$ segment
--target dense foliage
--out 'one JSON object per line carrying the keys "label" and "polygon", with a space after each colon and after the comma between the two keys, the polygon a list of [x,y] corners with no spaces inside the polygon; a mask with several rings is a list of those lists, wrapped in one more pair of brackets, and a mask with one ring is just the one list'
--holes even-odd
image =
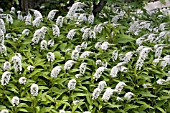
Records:
{"label": "dense foliage", "polygon": [[[133,113],[165,113],[170,112],[170,65],[170,42],[169,15],[170,9],[168,8],[153,11],[137,10],[129,6],[119,7],[115,6],[107,7],[100,13],[99,18],[95,18],[91,12],[90,7],[83,3],[76,2],[69,10],[65,16],[59,16],[55,17],[57,10],[51,10],[48,16],[41,15],[40,11],[31,9],[27,16],[23,17],[20,11],[15,12],[15,8],[11,8],[11,12],[0,14],[0,44],[0,64],[2,67],[0,70],[1,79],[0,92],[0,107],[1,113],[8,113],[5,109],[12,113],[21,113],[25,112],[42,113],[90,113],[124,113],[128,112]],[[109,11],[109,14],[104,12]]]}

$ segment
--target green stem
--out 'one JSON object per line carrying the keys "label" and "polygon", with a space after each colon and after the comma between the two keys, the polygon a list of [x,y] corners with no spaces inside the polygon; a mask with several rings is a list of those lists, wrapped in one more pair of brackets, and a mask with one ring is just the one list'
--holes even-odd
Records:
{"label": "green stem", "polygon": [[13,111],[12,109],[13,113],[17,113],[17,107],[15,106],[13,106]]}
{"label": "green stem", "polygon": [[36,109],[35,108],[36,104],[35,101],[36,103],[36,98],[34,97],[32,97],[32,109],[33,113],[36,113]]}

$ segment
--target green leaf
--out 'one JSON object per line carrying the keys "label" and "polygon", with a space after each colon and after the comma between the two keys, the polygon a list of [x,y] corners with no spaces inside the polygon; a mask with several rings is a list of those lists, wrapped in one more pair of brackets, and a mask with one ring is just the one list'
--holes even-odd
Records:
{"label": "green leaf", "polygon": [[160,100],[165,100],[170,99],[170,96],[162,96],[158,98],[160,98]]}
{"label": "green leaf", "polygon": [[131,42],[135,40],[137,40],[128,35],[123,34],[122,36],[122,34],[118,36],[121,38],[116,39],[116,43],[124,43]]}
{"label": "green leaf", "polygon": [[25,112],[29,112],[29,111],[23,108],[19,108],[18,111]]}
{"label": "green leaf", "polygon": [[111,108],[118,108],[122,106],[123,105],[117,105],[109,103],[110,104],[106,107]]}
{"label": "green leaf", "polygon": [[157,106],[155,108],[162,112],[162,113],[166,113],[163,109]]}
{"label": "green leaf", "polygon": [[46,94],[46,98],[52,102],[54,102],[54,100],[51,96],[47,95]]}
{"label": "green leaf", "polygon": [[165,5],[166,5],[166,1],[164,0],[160,0],[161,3]]}
{"label": "green leaf", "polygon": [[60,50],[65,51],[67,44],[68,43],[63,43],[59,46]]}
{"label": "green leaf", "polygon": [[88,94],[82,93],[74,93],[75,98],[76,97],[85,96]]}
{"label": "green leaf", "polygon": [[46,89],[50,89],[48,87],[44,86],[39,86],[39,90]]}
{"label": "green leaf", "polygon": [[131,109],[138,108],[139,106],[131,104],[127,104],[126,106],[125,104],[125,111],[127,111]]}
{"label": "green leaf", "polygon": [[158,97],[156,96],[150,93],[152,92],[149,91],[142,91],[140,92],[143,97]]}
{"label": "green leaf", "polygon": [[54,52],[55,56],[56,59],[60,59],[61,58],[61,54],[60,51],[56,51]]}
{"label": "green leaf", "polygon": [[142,110],[144,110],[148,108],[151,109],[155,109],[148,104],[143,101],[136,101],[137,103],[142,104],[139,109]]}
{"label": "green leaf", "polygon": [[92,100],[90,96],[90,94],[86,95],[87,102],[91,105],[92,105]]}

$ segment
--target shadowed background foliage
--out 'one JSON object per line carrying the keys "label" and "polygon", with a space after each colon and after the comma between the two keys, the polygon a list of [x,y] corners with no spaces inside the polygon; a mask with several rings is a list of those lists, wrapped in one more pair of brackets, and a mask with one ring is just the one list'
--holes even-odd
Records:
{"label": "shadowed background foliage", "polygon": [[[9,10],[13,5],[16,8],[21,10],[22,11],[27,13],[30,8],[35,9],[42,10],[42,11],[44,10],[45,12],[53,9],[57,9],[61,12],[63,13],[68,11],[68,7],[70,7],[73,3],[77,1],[84,2],[90,6],[93,6],[92,10],[93,10],[94,15],[95,15],[102,10],[104,6],[109,5],[116,3],[118,3],[116,4],[127,2],[125,3],[129,3],[142,4],[137,6],[141,7],[143,2],[143,1],[152,2],[150,1],[155,1],[157,0],[3,0],[3,1],[1,0],[0,5],[0,7],[4,9],[5,10]],[[45,8],[40,7],[42,6],[45,6]]]}

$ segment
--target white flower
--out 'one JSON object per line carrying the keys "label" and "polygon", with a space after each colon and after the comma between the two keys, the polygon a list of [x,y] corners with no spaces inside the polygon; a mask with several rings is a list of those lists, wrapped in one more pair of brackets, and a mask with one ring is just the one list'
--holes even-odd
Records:
{"label": "white flower", "polygon": [[124,62],[127,62],[127,64],[130,60],[134,53],[130,51],[131,52],[128,52],[126,53],[124,59],[123,57]]}
{"label": "white flower", "polygon": [[96,60],[96,66],[99,65],[103,64],[102,63],[102,61],[100,60]]}
{"label": "white flower", "polygon": [[80,24],[79,20],[78,22],[78,18],[80,15],[80,13],[77,13],[73,14],[73,15],[72,19],[77,21],[76,24]]}
{"label": "white flower", "polygon": [[26,70],[33,71],[35,67],[30,65],[26,68],[28,69]]}
{"label": "white flower", "polygon": [[22,57],[20,53],[16,53],[15,57],[16,56],[20,58],[21,61],[22,59]]}
{"label": "white flower", "polygon": [[76,29],[73,29],[69,31],[66,38],[70,39],[71,40],[72,40],[76,33]]}
{"label": "white flower", "polygon": [[68,60],[65,64],[64,66],[64,70],[70,70],[73,65],[73,64],[76,62],[72,60]]}
{"label": "white flower", "polygon": [[95,45],[96,50],[97,49],[101,48],[102,42],[97,42]]}
{"label": "white flower", "polygon": [[11,101],[12,105],[15,106],[19,105],[20,102],[19,97],[15,96],[14,96]]}
{"label": "white flower", "polygon": [[42,14],[37,10],[31,9],[29,10],[34,12],[35,19],[39,17],[40,18],[42,18]]}
{"label": "white flower", "polygon": [[116,86],[115,88],[118,92],[118,94],[120,94],[124,87],[125,86],[127,85],[123,82],[119,82]]}
{"label": "white flower", "polygon": [[51,10],[48,15],[47,18],[49,20],[53,20],[53,19],[55,15],[58,10]]}
{"label": "white flower", "polygon": [[19,79],[19,83],[25,85],[26,83],[26,78],[24,77],[20,77]]}
{"label": "white flower", "polygon": [[5,109],[4,109],[0,111],[0,113],[9,113],[9,111]]}
{"label": "white flower", "polygon": [[17,71],[22,71],[22,65],[21,61],[22,57],[18,52],[13,58],[12,56],[12,61],[14,64],[14,70]]}
{"label": "white flower", "polygon": [[32,19],[31,21],[32,17],[31,14],[28,12],[27,16],[24,17],[25,21],[25,25],[31,25],[31,23]]}
{"label": "white flower", "polygon": [[11,7],[10,13],[15,14],[15,7]]}
{"label": "white flower", "polygon": [[106,68],[107,68],[107,62],[102,62],[102,66]]}
{"label": "white flower", "polygon": [[162,59],[154,59],[153,61],[153,65],[156,66],[158,62],[159,63]]}
{"label": "white flower", "polygon": [[73,101],[73,104],[76,105],[80,102],[80,100],[77,100]]}
{"label": "white flower", "polygon": [[97,81],[100,77],[106,68],[102,66],[103,67],[100,67],[98,68],[93,76],[93,78]]}
{"label": "white flower", "polygon": [[0,44],[4,44],[4,33],[0,28]]}
{"label": "white flower", "polygon": [[11,73],[7,71],[2,74],[1,83],[2,87],[3,86],[7,85],[10,79],[11,75]]}
{"label": "white flower", "polygon": [[112,78],[117,77],[117,73],[119,72],[119,68],[116,66],[114,66],[111,70],[110,74]]}
{"label": "white flower", "polygon": [[67,51],[65,52],[70,53],[71,50],[73,50],[69,48],[65,50]]}
{"label": "white flower", "polygon": [[86,69],[87,63],[81,63],[80,67],[79,68],[80,74],[84,74]]}
{"label": "white flower", "polygon": [[78,22],[80,23],[88,20],[87,19],[87,18],[85,13],[81,14],[80,14],[78,18]]}
{"label": "white flower", "polygon": [[47,54],[47,58],[48,62],[53,62],[55,59],[55,54],[51,52],[48,52]]}
{"label": "white flower", "polygon": [[145,39],[144,37],[141,37],[136,40],[136,45],[141,46]]}
{"label": "white flower", "polygon": [[49,47],[53,47],[54,45],[54,40],[52,39],[48,41],[48,45]]}
{"label": "white flower", "polygon": [[30,30],[28,29],[24,29],[22,33],[23,34],[27,36],[29,35]]}
{"label": "white flower", "polygon": [[4,20],[0,18],[0,29],[4,32],[2,33],[6,33],[6,30]]}
{"label": "white flower", "polygon": [[[169,82],[170,80],[170,76],[168,76],[166,80],[166,82]],[[170,71],[169,70],[169,72],[170,72]]]}
{"label": "white flower", "polygon": [[81,74],[76,74],[75,77],[78,78],[83,75]]}
{"label": "white flower", "polygon": [[163,69],[168,65],[170,65],[170,55],[166,55],[163,59],[164,61],[161,62],[161,65]]}
{"label": "white flower", "polygon": [[152,85],[149,83],[147,83],[142,85],[144,86],[142,87],[146,88]]}
{"label": "white flower", "polygon": [[124,66],[120,66],[120,71],[123,72],[127,72],[128,69]]}
{"label": "white flower", "polygon": [[141,58],[139,58],[136,63],[136,68],[137,70],[141,70],[142,67],[144,63],[144,60]]}
{"label": "white flower", "polygon": [[155,52],[155,56],[156,58],[160,58],[162,53],[163,47],[161,46],[157,48],[156,48]]}
{"label": "white flower", "polygon": [[56,21],[56,25],[58,25],[60,27],[64,26],[63,25],[63,21],[64,17],[60,16],[59,15]]}
{"label": "white flower", "polygon": [[142,49],[146,48],[146,46],[139,46],[136,51],[138,53],[139,53],[143,50]]}
{"label": "white flower", "polygon": [[56,78],[60,72],[62,68],[61,66],[56,66],[56,67],[52,69],[51,73],[51,77],[54,78]]}
{"label": "white flower", "polygon": [[140,57],[143,59],[145,59],[150,51],[152,51],[152,49],[148,47],[145,48],[144,47],[140,53]]}
{"label": "white flower", "polygon": [[60,33],[60,30],[58,26],[57,25],[53,25],[52,27],[53,33],[53,35],[59,37]]}
{"label": "white flower", "polygon": [[135,95],[131,92],[127,92],[124,96],[125,98],[129,100],[129,99],[133,98],[131,97]]}
{"label": "white flower", "polygon": [[99,87],[100,91],[103,91],[104,87],[107,86],[106,82],[104,81],[100,81],[98,85],[98,89]]}
{"label": "white flower", "polygon": [[102,51],[103,50],[107,50],[109,45],[109,43],[107,42],[103,42],[101,46]]}
{"label": "white flower", "polygon": [[123,101],[123,99],[119,97],[117,97],[116,100],[119,101]]}
{"label": "white flower", "polygon": [[84,49],[88,48],[87,47],[87,42],[82,42],[81,47]]}
{"label": "white flower", "polygon": [[88,111],[84,111],[86,112],[82,112],[85,113],[92,113]]}
{"label": "white flower", "polygon": [[4,54],[6,51],[6,46],[2,44],[0,44],[0,54]]}
{"label": "white flower", "polygon": [[101,33],[103,29],[104,28],[102,24],[99,24],[94,27],[94,31],[97,33]]}
{"label": "white flower", "polygon": [[159,27],[160,30],[163,31],[164,31],[167,24],[168,23],[161,23]]}
{"label": "white flower", "polygon": [[36,17],[38,18],[34,18],[36,19],[32,21],[33,26],[36,27],[40,26],[41,21],[43,20],[42,17]]}
{"label": "white flower", "polygon": [[30,91],[33,96],[37,96],[38,94],[38,85],[36,84],[32,84],[30,88]]}
{"label": "white flower", "polygon": [[3,10],[4,9],[0,8],[0,12],[3,12]]}
{"label": "white flower", "polygon": [[163,79],[159,79],[155,82],[160,85],[161,85],[165,82],[167,81]]}
{"label": "white flower", "polygon": [[8,14],[7,15],[6,19],[7,23],[12,24],[13,24],[13,20],[12,15]]}
{"label": "white flower", "polygon": [[118,51],[116,50],[114,50],[112,54],[112,58],[113,62],[117,60],[118,56]]}
{"label": "white flower", "polygon": [[144,41],[149,41],[151,43],[157,38],[155,36],[157,35],[152,33],[150,34],[149,34],[148,38]]}
{"label": "white flower", "polygon": [[6,61],[2,66],[3,71],[6,71],[10,69],[11,67],[11,66],[10,62]]}
{"label": "white flower", "polygon": [[170,70],[169,69],[168,74],[170,74]]}
{"label": "white flower", "polygon": [[22,15],[21,11],[17,11],[18,15],[18,20],[24,20],[23,16]]}
{"label": "white flower", "polygon": [[80,56],[80,58],[85,58],[89,56],[90,56],[90,54],[94,53],[90,51],[84,51]]}
{"label": "white flower", "polygon": [[97,99],[99,97],[100,93],[101,92],[99,88],[95,88],[92,95],[92,100]]}
{"label": "white flower", "polygon": [[[43,35],[45,35],[48,29],[48,28],[44,26],[42,27],[41,27],[40,31],[41,31]],[[44,37],[41,37],[41,39],[44,39]]]}
{"label": "white flower", "polygon": [[[83,26],[85,27],[82,27],[80,31],[83,33],[84,33],[87,28],[87,26]],[[88,29],[89,29],[89,28],[88,27]]]}
{"label": "white flower", "polygon": [[32,40],[33,44],[37,44],[39,42],[40,38],[39,36],[35,36],[37,37],[33,37]]}
{"label": "white flower", "polygon": [[73,79],[68,82],[68,86],[69,90],[71,90],[75,89],[76,85],[76,81],[77,80]]}
{"label": "white flower", "polygon": [[59,113],[67,113],[63,110],[59,110]]}
{"label": "white flower", "polygon": [[106,102],[109,100],[114,91],[113,89],[109,88],[107,88],[102,97],[102,100]]}
{"label": "white flower", "polygon": [[83,8],[83,7],[87,6],[83,3],[79,2],[75,2],[69,10],[66,16],[67,18],[72,19],[74,18],[74,14],[76,14],[76,12],[83,11],[84,11]]}
{"label": "white flower", "polygon": [[47,48],[47,41],[46,40],[42,40],[40,46],[41,51],[42,50],[46,50]]}
{"label": "white flower", "polygon": [[10,39],[11,37],[11,33],[7,33],[5,36],[6,39]]}
{"label": "white flower", "polygon": [[83,48],[79,45],[77,45],[76,47],[75,45],[75,50],[78,50],[76,51],[81,52],[81,48]]}
{"label": "white flower", "polygon": [[92,14],[88,16],[88,22],[89,24],[93,24],[94,20],[94,15]]}
{"label": "white flower", "polygon": [[[90,33],[91,29],[89,28],[85,28],[84,33],[83,31],[82,39],[85,40],[89,38],[90,37]],[[92,37],[92,36],[91,35],[91,37]]]}
{"label": "white flower", "polygon": [[96,33],[92,30],[90,30],[89,33],[89,38],[94,38],[95,40],[96,36]]}
{"label": "white flower", "polygon": [[142,50],[140,52],[139,57],[136,63],[136,69],[140,70],[142,67],[144,63],[144,61],[147,57],[149,52],[153,50],[152,49],[148,47],[146,47],[142,48]]}
{"label": "white flower", "polygon": [[79,51],[75,50],[73,50],[72,53],[71,57],[73,60],[77,60],[79,56]]}
{"label": "white flower", "polygon": [[13,56],[11,61],[14,63],[16,63],[20,61],[22,59],[18,56],[17,55]]}

